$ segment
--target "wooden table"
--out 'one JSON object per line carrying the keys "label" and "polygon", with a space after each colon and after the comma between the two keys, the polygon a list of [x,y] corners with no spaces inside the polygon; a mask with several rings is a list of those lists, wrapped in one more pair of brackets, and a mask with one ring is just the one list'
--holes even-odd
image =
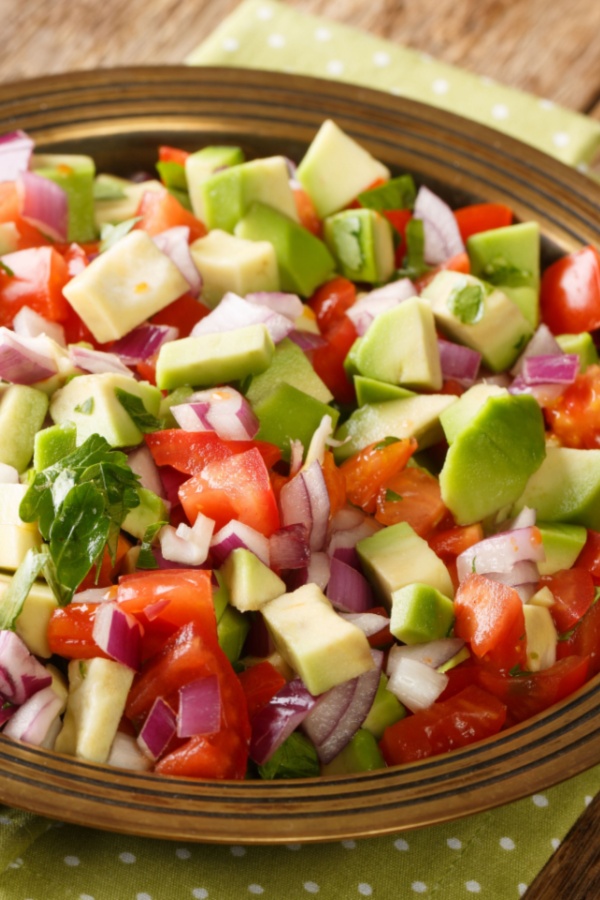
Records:
{"label": "wooden table", "polygon": [[[365,29],[378,36],[406,44],[446,61],[600,119],[600,0],[460,0],[321,0],[287,0],[293,7]],[[122,65],[178,63],[213,30],[219,22],[239,4],[237,0],[69,0],[0,0],[0,81],[6,81],[75,69]],[[526,894],[526,900],[596,900],[600,895],[600,795],[584,814]]]}

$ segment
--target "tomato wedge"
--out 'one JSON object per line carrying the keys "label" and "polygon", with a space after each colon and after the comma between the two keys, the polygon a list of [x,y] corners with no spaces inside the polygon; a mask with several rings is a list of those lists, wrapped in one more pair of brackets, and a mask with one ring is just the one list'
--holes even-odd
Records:
{"label": "tomato wedge", "polygon": [[270,701],[275,694],[285,685],[286,681],[279,671],[267,659],[239,673],[238,677],[245,695],[250,718],[263,706]]}
{"label": "tomato wedge", "polygon": [[600,327],[600,255],[594,247],[588,246],[556,261],[545,270],[541,278],[540,301],[542,319],[554,334],[569,333],[579,333],[585,331],[592,331]]}
{"label": "tomato wedge", "polygon": [[366,513],[374,513],[377,505],[377,497],[379,492],[388,481],[404,468],[406,464],[418,447],[415,438],[377,442],[367,446],[341,464],[340,469],[345,478],[348,499],[353,505],[361,507]]}
{"label": "tomato wedge", "polygon": [[503,204],[497,203],[482,203],[467,206],[454,211],[455,216],[462,238],[465,243],[470,236],[474,234],[510,225],[513,220],[513,213],[511,209]]}
{"label": "tomato wedge", "polygon": [[525,662],[525,623],[523,611],[523,605],[518,593],[513,588],[472,572],[460,585],[454,600],[455,616],[455,635],[469,642],[474,654],[479,658],[503,670],[509,670]]}
{"label": "tomato wedge", "polygon": [[550,610],[551,615],[557,630],[560,634],[567,632],[577,624],[585,614],[593,603],[595,594],[595,588],[592,576],[588,571],[583,568],[577,566],[570,569],[561,570],[549,576],[543,576],[540,580],[540,586],[548,586],[554,597],[554,603]]}
{"label": "tomato wedge", "polygon": [[93,638],[94,619],[98,604],[92,603],[71,602],[68,606],[55,608],[48,623],[47,636],[50,649],[52,653],[70,659],[87,659],[96,657],[109,658],[107,654],[99,648]]}
{"label": "tomato wedge", "polygon": [[281,458],[281,453],[278,447],[265,441],[224,441],[213,432],[187,432],[181,429],[166,429],[146,435],[146,442],[157,465],[162,466],[168,465],[180,472],[191,475],[197,474],[210,462],[225,459],[235,454],[243,453],[256,448],[269,468]]}
{"label": "tomato wedge", "polygon": [[17,251],[3,256],[2,261],[5,268],[0,268],[0,325],[11,325],[15,315],[24,306],[29,306],[45,318],[54,322],[62,322],[67,318],[70,308],[61,291],[70,279],[67,264],[62,256],[53,247],[43,246]]}
{"label": "tomato wedge", "polygon": [[167,189],[163,191],[145,191],[135,214],[142,219],[134,226],[143,230],[152,235],[158,234],[170,228],[183,225],[189,227],[190,231],[189,239],[190,243],[206,235],[207,231],[203,223],[187,210],[182,205]]}

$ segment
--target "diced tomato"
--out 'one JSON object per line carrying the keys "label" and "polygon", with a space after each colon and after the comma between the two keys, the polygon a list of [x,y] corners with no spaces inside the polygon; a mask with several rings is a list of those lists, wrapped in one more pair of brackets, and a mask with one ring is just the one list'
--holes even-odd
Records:
{"label": "diced tomato", "polygon": [[524,665],[526,644],[523,605],[518,593],[513,588],[472,572],[460,585],[454,600],[455,620],[455,634],[469,643],[472,650],[475,655],[500,669],[509,671],[517,665]]}
{"label": "diced tomato", "polygon": [[0,325],[11,325],[15,315],[24,306],[28,306],[47,319],[54,322],[62,322],[67,318],[70,307],[63,295],[62,290],[70,278],[65,260],[53,247],[44,246],[35,248],[21,250],[5,255],[2,261],[12,274],[8,274],[5,268],[0,268]]}
{"label": "diced tomato", "polygon": [[21,207],[21,201],[18,194],[15,182],[1,182],[0,187],[0,223],[14,223],[17,234],[17,251],[47,245],[51,242],[33,225],[21,217],[20,213]]}
{"label": "diced tomato", "polygon": [[572,656],[586,657],[589,661],[588,677],[590,678],[600,672],[600,602],[596,601],[569,635],[561,638],[557,645],[557,658],[562,659]]}
{"label": "diced tomato", "polygon": [[355,403],[355,393],[353,385],[348,379],[343,364],[345,359],[351,347],[358,336],[354,325],[350,319],[344,315],[334,324],[330,327],[325,336],[327,343],[325,347],[320,347],[314,351],[312,360],[314,369],[330,390],[339,403]]}
{"label": "diced tomato", "polygon": [[384,648],[389,647],[395,642],[395,638],[391,633],[389,627],[390,624],[389,613],[384,607],[374,607],[366,611],[369,613],[379,615],[385,617],[387,623],[377,632],[368,637],[369,645],[374,648]]}
{"label": "diced tomato", "polygon": [[590,572],[595,581],[600,579],[600,532],[589,529],[587,535],[586,542],[575,563],[578,568],[583,568]]}
{"label": "diced tomato", "polygon": [[398,765],[433,756],[473,743],[498,733],[503,726],[506,718],[506,706],[494,696],[475,685],[470,685],[447,700],[435,703],[429,707],[397,722],[386,729],[380,744],[383,755],[388,765]]}
{"label": "diced tomato", "polygon": [[511,209],[503,204],[497,203],[482,203],[467,206],[454,211],[455,216],[462,238],[465,243],[470,236],[477,233],[511,225],[513,218],[513,213]]}
{"label": "diced tomato", "polygon": [[447,513],[447,509],[441,498],[439,483],[436,478],[424,470],[414,467],[406,467],[387,481],[378,493],[375,517],[381,524],[390,525],[406,521],[421,537],[426,537]]}
{"label": "diced tomato", "polygon": [[279,527],[279,514],[268,471],[260,452],[255,448],[246,452],[210,462],[197,474],[193,476],[180,487],[179,496],[188,519],[192,524],[201,512],[215,521],[217,531],[234,518],[252,527],[268,537]]}
{"label": "diced tomato", "polygon": [[417,448],[417,441],[413,438],[389,442],[374,442],[343,462],[340,468],[346,480],[347,495],[349,502],[371,514],[375,512],[378,494],[383,486],[400,471],[404,469],[408,461]]}
{"label": "diced tomato", "polygon": [[470,262],[467,253],[463,252],[456,255],[450,258],[416,280],[415,283],[418,293],[441,271],[449,270],[459,272],[466,274],[470,274]]}
{"label": "diced tomato", "polygon": [[412,210],[399,209],[401,210],[382,210],[382,215],[390,222],[400,239],[395,250],[395,263],[399,268],[402,264],[407,251],[406,242],[406,228],[412,217]]}
{"label": "diced tomato", "polygon": [[163,191],[148,191],[143,194],[135,215],[141,217],[141,221],[134,226],[143,230],[153,236],[173,227],[184,225],[190,227],[189,243],[206,235],[207,231],[203,223],[187,210],[182,205],[167,189]]}
{"label": "diced tomato", "polygon": [[576,378],[554,402],[546,408],[545,413],[548,424],[563,446],[582,449],[592,449],[600,447],[600,366],[592,365],[587,368],[585,372],[577,374]]}
{"label": "diced tomato", "polygon": [[338,276],[317,289],[308,302],[310,307],[316,315],[318,325],[322,333],[326,335],[332,327],[343,319],[347,310],[353,305],[356,299],[356,287],[353,282],[341,276]]}
{"label": "diced tomato", "polygon": [[594,247],[588,246],[562,258],[546,268],[541,279],[540,301],[542,319],[554,334],[575,333],[594,330],[600,327],[600,254]]}
{"label": "diced tomato", "polygon": [[442,394],[456,396],[461,396],[465,392],[466,388],[458,382],[452,379],[444,379],[442,386],[439,392]]}
{"label": "diced tomato", "polygon": [[297,213],[301,224],[309,231],[317,237],[321,237],[322,233],[322,222],[319,217],[313,202],[307,192],[299,186],[293,187],[293,194]]}
{"label": "diced tomato", "polygon": [[250,718],[263,706],[285,685],[286,681],[281,674],[267,659],[240,672],[238,677],[246,698],[248,710]]}
{"label": "diced tomato", "polygon": [[340,510],[346,505],[346,481],[343,472],[336,466],[333,455],[331,451],[325,451],[322,466],[322,470],[329,497],[330,505],[330,520]]}
{"label": "diced tomato", "polygon": [[166,325],[179,328],[179,338],[188,337],[194,325],[210,313],[210,309],[189,293],[186,293],[165,307],[153,316],[150,321],[154,324]]}
{"label": "diced tomato", "polygon": [[166,145],[161,145],[159,148],[159,160],[162,162],[173,162],[184,166],[187,159],[190,154],[184,150]]}
{"label": "diced tomato", "polygon": [[279,448],[269,442],[261,441],[224,441],[213,432],[187,432],[181,429],[166,429],[145,435],[146,442],[157,465],[162,466],[168,465],[180,472],[191,475],[197,474],[210,462],[227,458],[235,454],[245,453],[249,450],[257,449],[269,469],[282,457]]}
{"label": "diced tomato", "polygon": [[71,602],[68,606],[58,607],[53,611],[48,624],[47,633],[48,641],[52,654],[56,654],[69,659],[87,659],[97,657],[110,658],[96,643],[93,638],[94,619],[98,604]]}
{"label": "diced tomato", "polygon": [[586,569],[577,566],[570,569],[561,570],[551,575],[543,576],[540,580],[540,586],[547,586],[552,593],[555,601],[550,610],[551,615],[557,630],[561,634],[568,631],[583,617],[594,601],[595,588],[592,576]]}
{"label": "diced tomato", "polygon": [[142,659],[147,659],[159,651],[168,639],[184,625],[189,622],[194,622],[207,641],[216,642],[216,619],[212,596],[211,576],[209,571],[197,569],[162,569],[137,573],[120,578],[116,599],[119,605],[124,611],[134,616],[143,628],[142,645]]}
{"label": "diced tomato", "polygon": [[484,532],[480,523],[466,526],[456,526],[434,533],[428,537],[428,544],[442,560],[454,559],[466,550],[483,540]]}
{"label": "diced tomato", "polygon": [[102,558],[101,566],[98,576],[96,576],[96,566],[93,567],[80,585],[78,590],[85,590],[89,588],[100,587],[108,587],[113,584],[118,574],[124,558],[131,546],[131,542],[120,532],[118,539],[114,562],[111,558],[108,548],[105,548]]}
{"label": "diced tomato", "polygon": [[223,729],[215,734],[192,737],[181,746],[169,752],[156,763],[155,770],[159,774],[207,780],[243,780],[246,775],[248,753],[247,743],[234,729]]}

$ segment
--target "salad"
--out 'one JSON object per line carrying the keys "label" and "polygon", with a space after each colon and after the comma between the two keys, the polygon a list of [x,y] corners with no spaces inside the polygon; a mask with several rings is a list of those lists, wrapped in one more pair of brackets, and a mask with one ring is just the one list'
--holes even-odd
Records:
{"label": "salad", "polygon": [[297,164],[279,155],[247,162],[240,147],[158,148],[157,175],[138,173],[130,180],[98,172],[89,156],[38,155],[28,134],[16,131],[0,139],[0,726],[7,737],[109,766],[203,779],[296,778],[367,771],[433,756],[493,736],[563,699],[600,671],[600,368],[594,340],[600,327],[600,254],[587,246],[540,271],[540,229],[497,202],[454,209],[427,187],[393,173],[329,120]]}

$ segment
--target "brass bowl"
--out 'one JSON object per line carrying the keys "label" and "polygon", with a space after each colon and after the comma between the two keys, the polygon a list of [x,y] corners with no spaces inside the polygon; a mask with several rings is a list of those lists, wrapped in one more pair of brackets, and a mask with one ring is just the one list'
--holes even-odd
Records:
{"label": "brass bowl", "polygon": [[[43,150],[93,154],[99,169],[128,175],[138,170],[152,170],[158,144],[170,144],[192,150],[211,142],[239,144],[252,156],[281,153],[298,160],[324,118],[332,118],[398,174],[408,170],[456,205],[476,201],[503,201],[512,207],[520,220],[533,219],[542,225],[544,263],[588,243],[600,244],[600,188],[576,172],[521,143],[453,115],[388,94],[304,77],[234,69],[167,67],[82,72],[0,86],[0,132],[21,128],[32,134]],[[9,804],[72,823],[152,837],[252,844],[329,840],[383,834],[451,820],[497,806],[544,789],[600,762],[600,677],[596,677],[573,696],[510,731],[442,757],[366,774],[295,781],[204,782],[125,772],[22,745],[0,736],[0,799]]]}

